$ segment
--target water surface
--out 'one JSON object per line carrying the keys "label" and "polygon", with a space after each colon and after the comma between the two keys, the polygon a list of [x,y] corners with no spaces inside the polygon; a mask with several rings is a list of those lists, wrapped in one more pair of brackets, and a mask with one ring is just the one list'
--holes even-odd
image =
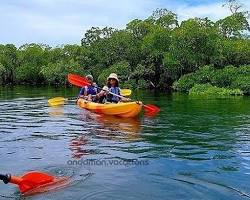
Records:
{"label": "water surface", "polygon": [[[250,97],[217,99],[191,98],[186,95],[175,94],[171,95],[142,91],[133,91],[133,98],[142,100],[146,103],[151,103],[161,107],[161,112],[155,117],[149,117],[142,115],[134,119],[124,119],[97,115],[76,106],[74,101],[68,102],[62,107],[50,107],[46,104],[48,99],[56,96],[73,97],[78,93],[77,89],[69,88],[58,88],[14,87],[16,88],[0,88],[0,155],[1,159],[0,172],[19,175],[31,170],[45,171],[57,175],[66,175],[71,177],[72,182],[68,187],[55,191],[26,198],[27,199],[144,199],[250,199]],[[0,184],[0,199],[9,198],[20,199],[19,191],[12,185]]]}

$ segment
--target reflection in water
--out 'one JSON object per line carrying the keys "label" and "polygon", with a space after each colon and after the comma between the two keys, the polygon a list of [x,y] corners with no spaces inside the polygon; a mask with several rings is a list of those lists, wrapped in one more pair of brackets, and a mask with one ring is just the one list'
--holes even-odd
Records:
{"label": "reflection in water", "polygon": [[113,116],[102,115],[98,115],[96,118],[97,121],[101,123],[105,129],[106,127],[113,131],[120,131],[133,135],[138,135],[140,131],[140,120],[137,116],[137,118],[121,118]]}
{"label": "reflection in water", "polygon": [[[249,180],[250,174],[250,108],[250,97],[245,97],[238,99],[192,99],[185,95],[170,95],[162,94],[157,96],[141,91],[143,102],[155,104],[161,108],[161,112],[154,118],[142,116],[135,119],[126,119],[100,115],[79,108],[74,104],[69,103],[57,108],[48,107],[47,102],[48,98],[59,96],[69,97],[78,94],[78,90],[67,95],[68,90],[64,89],[53,92],[33,89],[34,95],[30,90],[24,91],[19,90],[4,94],[0,92],[0,143],[1,169],[2,173],[22,174],[26,171],[33,170],[46,171],[47,166],[54,166],[56,171],[47,170],[53,174],[62,171],[65,176],[70,169],[63,170],[65,166],[70,167],[67,163],[70,159],[84,159],[125,161],[131,159],[142,159],[150,161],[148,166],[124,166],[94,167],[87,168],[95,173],[87,181],[81,182],[88,173],[84,166],[76,166],[72,176],[76,178],[79,183],[71,187],[67,187],[58,192],[32,197],[32,200],[57,199],[173,199],[237,199],[246,197],[250,192]],[[5,194],[15,194],[16,189],[0,183],[0,195]]]}
{"label": "reflection in water", "polygon": [[[92,136],[99,138],[114,140],[135,140],[140,139],[140,130],[141,132],[140,123],[140,118],[120,118],[112,116],[102,115],[90,112],[86,110],[82,110],[80,117],[83,124],[86,123],[88,124],[88,127],[83,128],[82,131],[87,130],[92,133]],[[89,140],[90,140],[89,136],[84,135],[81,133],[75,136],[71,139],[69,144],[69,148],[72,152],[72,158],[78,160],[85,156],[89,155],[98,154],[98,149],[90,148]]]}
{"label": "reflection in water", "polygon": [[60,117],[64,115],[64,107],[62,106],[52,106],[54,107],[49,107],[49,111],[48,112],[50,116],[55,117]]}
{"label": "reflection in water", "polygon": [[85,109],[82,113],[81,118],[82,121],[87,122],[90,127],[90,128],[94,134],[99,136],[101,137],[114,138],[114,140],[116,136],[121,136],[125,139],[136,139],[140,138],[141,127],[141,123],[139,118],[122,118],[118,117],[99,114],[93,113],[86,110]]}
{"label": "reflection in water", "polygon": [[[235,144],[241,140],[237,133],[237,129],[244,130],[247,126],[247,114],[249,113],[249,109],[243,99],[231,99],[227,100],[215,99],[210,99],[206,100],[202,99],[189,99],[182,95],[177,98],[172,97],[171,101],[167,101],[167,105],[162,106],[162,111],[160,114],[157,125],[154,126],[144,122],[143,129],[143,138],[153,145],[141,148],[144,152],[148,152],[148,156],[159,158],[163,156],[182,159],[192,160],[196,161],[201,160],[226,160],[234,158]],[[220,169],[236,169],[227,164],[225,167],[220,167]],[[136,148],[130,150],[132,153]],[[246,124],[243,127],[242,124]]]}
{"label": "reflection in water", "polygon": [[81,159],[84,155],[88,155],[91,153],[88,150],[84,149],[84,146],[87,144],[88,140],[88,139],[83,136],[79,136],[75,137],[71,140],[69,146],[71,147],[69,148],[72,152],[72,158],[75,159]]}

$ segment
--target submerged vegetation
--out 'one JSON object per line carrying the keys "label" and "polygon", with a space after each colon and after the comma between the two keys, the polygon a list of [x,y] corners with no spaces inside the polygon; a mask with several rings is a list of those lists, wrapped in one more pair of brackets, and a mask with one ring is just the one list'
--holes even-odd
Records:
{"label": "submerged vegetation", "polygon": [[107,76],[110,72],[115,72],[119,75],[122,83],[127,87],[156,88],[160,89],[171,88],[181,91],[188,91],[192,88],[192,94],[197,88],[197,84],[211,84],[206,87],[221,87],[229,89],[238,89],[246,94],[250,94],[250,45],[248,16],[248,12],[241,11],[242,7],[232,7],[237,1],[228,1],[228,5],[233,14],[215,22],[207,18],[195,18],[189,19],[179,22],[175,13],[165,9],[158,9],[150,16],[144,20],[136,19],[129,22],[124,30],[119,30],[108,27],[103,28],[93,27],[87,31],[81,41],[81,45],[67,45],[53,48],[49,46],[41,44],[26,44],[18,48],[12,44],[0,45],[0,84],[4,85],[9,84],[39,84],[62,85],[67,84],[66,75],[69,73],[76,73],[82,75],[90,73],[95,77],[99,84],[104,84]]}

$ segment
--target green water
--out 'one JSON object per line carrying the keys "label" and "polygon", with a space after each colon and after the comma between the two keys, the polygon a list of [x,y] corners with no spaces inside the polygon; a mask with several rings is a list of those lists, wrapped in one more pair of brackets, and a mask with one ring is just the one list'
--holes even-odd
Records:
{"label": "green water", "polygon": [[[170,95],[145,91],[133,91],[132,98],[141,100],[145,103],[155,104],[161,108],[161,112],[155,117],[147,117],[142,114],[136,119],[124,119],[97,115],[88,111],[78,108],[73,101],[59,107],[50,107],[46,104],[48,99],[56,96],[71,97],[75,96],[79,91],[74,88],[56,88],[18,87],[14,88],[0,88],[0,155],[1,159],[0,172],[21,175],[28,171],[33,170],[45,171],[60,176],[69,176],[72,182],[65,188],[25,198],[26,199],[162,199],[250,199],[250,97],[228,98],[191,98],[187,95],[175,94]],[[0,184],[0,199],[10,198],[19,199],[20,195],[16,187],[12,185]]]}

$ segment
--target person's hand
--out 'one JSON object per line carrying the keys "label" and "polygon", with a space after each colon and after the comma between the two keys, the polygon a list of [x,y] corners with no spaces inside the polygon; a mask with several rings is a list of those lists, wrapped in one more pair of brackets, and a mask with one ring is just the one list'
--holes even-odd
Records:
{"label": "person's hand", "polygon": [[123,97],[122,96],[121,101],[126,102],[128,102],[133,101],[129,98]]}
{"label": "person's hand", "polygon": [[128,102],[133,101],[129,98],[124,98],[125,103],[126,102]]}
{"label": "person's hand", "polygon": [[106,92],[110,90],[109,89],[107,86],[105,86],[101,89]]}
{"label": "person's hand", "polygon": [[79,100],[79,96],[78,96],[75,103],[77,104],[78,100]]}

